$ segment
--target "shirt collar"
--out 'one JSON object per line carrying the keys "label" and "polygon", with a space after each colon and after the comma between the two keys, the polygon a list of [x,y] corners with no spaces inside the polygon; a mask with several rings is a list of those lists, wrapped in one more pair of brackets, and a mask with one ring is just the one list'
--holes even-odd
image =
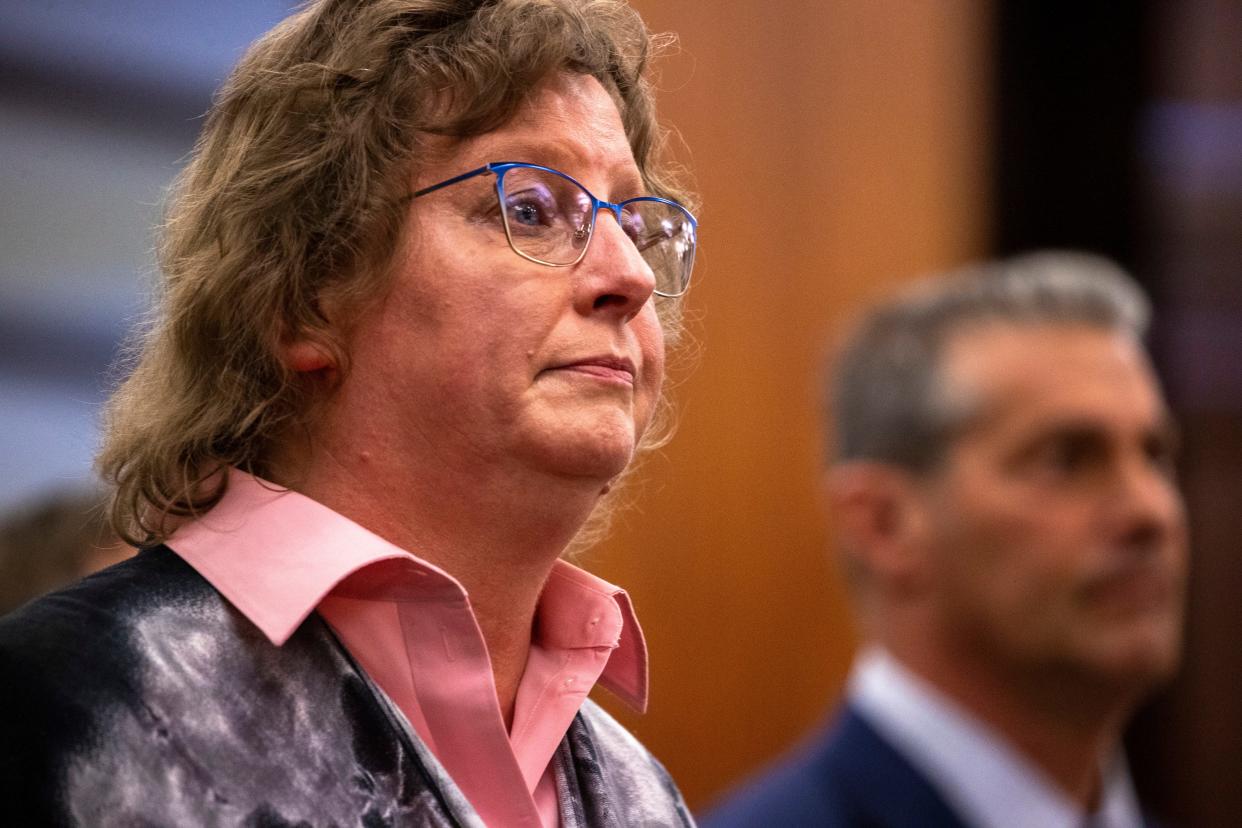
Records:
{"label": "shirt collar", "polygon": [[[278,646],[282,645],[328,593],[348,578],[345,589],[382,590],[388,601],[465,599],[466,589],[449,573],[395,545],[310,498],[233,468],[229,470],[226,493],[207,513],[179,527],[166,543]],[[647,705],[648,673],[646,643],[626,591],[560,559],[554,565],[537,610],[535,634],[549,636],[561,646],[608,646],[613,649],[599,682],[641,713]],[[612,598],[601,613],[599,596]]]}
{"label": "shirt collar", "polygon": [[645,641],[628,595],[625,591],[563,560],[558,560],[554,565],[541,597],[535,625],[535,637],[557,647],[610,647],[612,651],[599,682],[639,712],[646,712],[648,690],[648,669]]}
{"label": "shirt collar", "polygon": [[[872,649],[860,656],[851,675],[848,694],[852,705],[929,780],[936,786],[967,824],[988,828],[1001,825],[1010,828],[1077,828],[1085,823],[1087,815],[1044,774],[999,735],[882,650]],[[1119,751],[1103,764],[1101,806],[1090,823],[1105,828],[1130,828],[1143,822],[1123,754]]]}

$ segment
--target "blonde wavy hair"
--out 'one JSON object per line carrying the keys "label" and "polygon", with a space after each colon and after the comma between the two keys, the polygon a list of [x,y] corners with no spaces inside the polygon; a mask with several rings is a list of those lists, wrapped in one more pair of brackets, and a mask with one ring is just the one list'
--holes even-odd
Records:
{"label": "blonde wavy hair", "polygon": [[[162,285],[155,314],[130,349],[128,377],[118,386],[105,411],[105,438],[96,466],[115,487],[109,515],[117,533],[134,545],[149,546],[164,541],[178,518],[203,512],[219,501],[227,481],[220,469],[232,465],[264,476],[274,440],[306,417],[321,392],[305,383],[278,358],[278,344],[292,334],[315,340],[348,369],[342,344],[318,309],[322,300],[349,309],[383,293],[406,206],[409,182],[428,137],[468,138],[505,125],[528,93],[550,74],[561,71],[595,76],[616,101],[633,155],[650,193],[688,202],[671,169],[656,160],[664,135],[658,127],[646,67],[650,56],[666,42],[650,34],[636,13],[619,0],[317,0],[287,19],[252,46],[219,92],[188,166],[172,188],[159,251]],[[680,312],[675,299],[659,307],[670,341],[677,339]],[[644,445],[657,443],[665,429],[654,428]]]}

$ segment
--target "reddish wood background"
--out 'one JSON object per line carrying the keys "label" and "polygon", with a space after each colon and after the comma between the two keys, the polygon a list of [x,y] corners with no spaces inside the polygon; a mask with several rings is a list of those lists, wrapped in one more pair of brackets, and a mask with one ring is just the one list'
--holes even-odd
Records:
{"label": "reddish wood background", "polygon": [[702,354],[672,389],[680,410],[678,434],[668,448],[648,461],[635,485],[635,507],[623,513],[610,540],[585,556],[584,565],[631,590],[652,652],[652,704],[647,716],[628,715],[603,692],[599,695],[670,768],[694,808],[798,739],[836,700],[855,645],[850,612],[830,556],[829,527],[818,502],[820,365],[834,329],[866,300],[901,280],[983,255],[988,234],[988,4],[969,0],[934,3],[870,2],[703,3],[696,0],[634,0],[652,29],[679,33],[680,49],[659,63],[661,116],[681,132],[680,157],[692,171],[704,203],[701,215],[702,252],[688,304]]}

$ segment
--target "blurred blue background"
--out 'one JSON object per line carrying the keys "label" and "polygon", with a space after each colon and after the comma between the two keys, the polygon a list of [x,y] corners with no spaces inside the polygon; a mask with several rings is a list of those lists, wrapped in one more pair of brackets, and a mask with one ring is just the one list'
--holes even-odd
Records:
{"label": "blurred blue background", "polygon": [[261,0],[193,2],[186,0],[6,0],[0,7],[0,468],[0,512],[44,491],[87,479],[96,445],[98,411],[108,383],[106,372],[122,336],[144,312],[154,283],[154,234],[165,189],[190,150],[214,91],[248,44],[289,12],[290,3]]}

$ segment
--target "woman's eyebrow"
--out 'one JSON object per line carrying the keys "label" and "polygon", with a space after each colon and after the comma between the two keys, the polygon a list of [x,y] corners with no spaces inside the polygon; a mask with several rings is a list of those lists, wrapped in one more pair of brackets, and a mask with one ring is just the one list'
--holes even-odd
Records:
{"label": "woman's eyebrow", "polygon": [[[573,144],[555,143],[523,137],[509,138],[498,137],[495,142],[471,153],[471,158],[477,160],[479,164],[494,162],[525,162],[549,167],[569,175],[579,181],[598,197],[611,202],[645,194],[645,185],[632,157],[609,159],[599,157],[598,153],[585,146],[577,147]],[[596,163],[604,170],[602,180],[607,182],[609,192],[596,192],[599,183],[584,180]]]}
{"label": "woman's eyebrow", "polygon": [[[542,140],[522,137],[514,138],[499,138],[482,149],[486,157],[479,156],[477,151],[472,154],[481,159],[481,163],[498,162],[518,162],[533,163],[555,168],[584,166],[586,162],[576,153],[563,146]],[[564,169],[562,171],[573,175],[573,169]]]}

